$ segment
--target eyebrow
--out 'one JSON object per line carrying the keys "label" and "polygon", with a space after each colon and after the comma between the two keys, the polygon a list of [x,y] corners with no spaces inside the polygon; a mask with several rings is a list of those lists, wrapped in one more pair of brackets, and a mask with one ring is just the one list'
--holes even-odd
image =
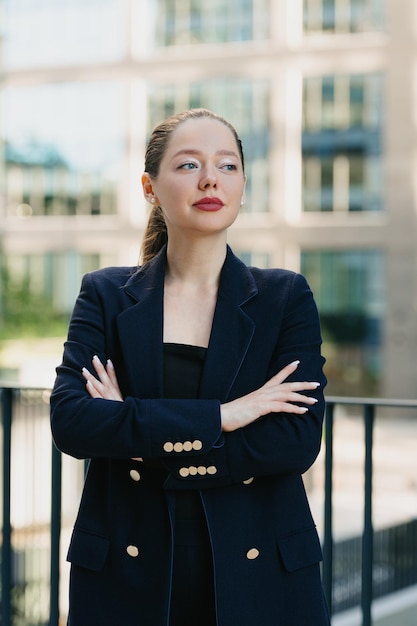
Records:
{"label": "eyebrow", "polygon": [[[172,158],[174,159],[175,158],[182,155],[201,155],[202,151],[197,149],[189,148],[185,148],[187,149],[182,149],[175,153]],[[219,150],[215,153],[216,155],[225,156],[232,156],[236,158],[238,158],[238,154],[234,151],[228,150],[222,149],[224,150]]]}

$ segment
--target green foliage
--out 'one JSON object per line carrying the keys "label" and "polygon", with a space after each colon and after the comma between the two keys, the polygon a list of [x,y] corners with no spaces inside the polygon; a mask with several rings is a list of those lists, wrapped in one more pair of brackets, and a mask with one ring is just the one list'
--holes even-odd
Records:
{"label": "green foliage", "polygon": [[65,336],[68,323],[68,316],[54,311],[51,300],[45,294],[32,291],[27,277],[20,280],[12,279],[7,269],[3,267],[0,276],[0,340],[27,337],[42,337]]}

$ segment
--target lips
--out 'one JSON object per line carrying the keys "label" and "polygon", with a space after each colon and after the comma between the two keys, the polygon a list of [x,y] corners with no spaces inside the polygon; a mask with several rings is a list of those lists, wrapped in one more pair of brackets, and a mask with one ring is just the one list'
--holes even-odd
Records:
{"label": "lips", "polygon": [[194,203],[197,208],[204,211],[217,211],[221,209],[225,204],[218,198],[214,197],[205,197]]}

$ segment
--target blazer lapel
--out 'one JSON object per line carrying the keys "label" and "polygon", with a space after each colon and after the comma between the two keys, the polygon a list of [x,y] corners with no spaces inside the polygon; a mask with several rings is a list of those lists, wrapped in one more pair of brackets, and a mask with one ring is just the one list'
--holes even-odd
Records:
{"label": "blazer lapel", "polygon": [[255,328],[255,323],[245,312],[242,307],[246,302],[257,294],[257,288],[251,272],[231,251],[228,246],[227,257],[221,273],[218,297],[206,360],[201,383],[200,396],[206,398],[214,398],[225,401],[237,376],[252,339]]}
{"label": "blazer lapel", "polygon": [[163,386],[163,355],[162,351],[163,333],[163,294],[166,258],[164,248],[151,262],[136,272],[127,282],[123,288],[126,294],[131,298],[134,303],[123,311],[117,318],[117,325],[128,378],[129,387],[137,397],[156,398],[162,396]]}
{"label": "blazer lapel", "polygon": [[[117,325],[128,378],[129,388],[137,397],[156,398],[163,396],[163,297],[166,257],[165,247],[152,261],[133,275],[122,288],[134,303],[125,309],[117,318]],[[242,308],[245,303],[257,294],[257,288],[251,272],[228,248],[226,259],[221,273],[218,296],[207,354],[201,382],[200,394],[201,398],[226,400],[247,352],[255,330],[255,324]]]}

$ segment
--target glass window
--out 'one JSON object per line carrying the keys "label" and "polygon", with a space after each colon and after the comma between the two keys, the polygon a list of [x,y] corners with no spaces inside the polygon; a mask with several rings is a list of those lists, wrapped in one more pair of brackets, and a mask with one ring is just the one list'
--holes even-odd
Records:
{"label": "glass window", "polygon": [[245,251],[236,251],[238,257],[248,266],[263,268],[265,269],[270,267],[270,257],[269,253],[265,252]]}
{"label": "glass window", "polygon": [[269,37],[269,0],[227,0],[211,0],[211,2],[203,2],[195,0],[154,0],[155,6],[154,14],[155,18],[155,40],[160,47],[176,45],[207,43],[215,43],[235,41],[261,40]]}
{"label": "glass window", "polygon": [[320,251],[303,251],[301,257],[301,271],[306,276],[313,291],[320,315],[323,335],[325,343],[323,351],[327,359],[327,373],[332,386],[331,393],[339,393],[357,395],[364,393],[375,393],[381,372],[381,359],[382,327],[385,310],[385,263],[384,254],[377,250],[322,250]]}
{"label": "glass window", "polygon": [[265,80],[254,80],[230,78],[206,80],[202,83],[159,85],[154,84],[149,86],[148,128],[150,133],[152,128],[172,113],[195,107],[203,107],[208,108],[225,117],[236,129],[242,141],[245,157],[245,168],[248,179],[246,190],[246,202],[242,211],[261,212],[268,211],[269,193],[269,82]]}
{"label": "glass window", "polygon": [[360,75],[313,77],[304,79],[303,111],[303,211],[374,211],[382,209],[382,145],[383,123],[382,119],[383,81],[380,75]]}
{"label": "glass window", "polygon": [[98,253],[82,254],[73,251],[37,254],[3,254],[1,281],[0,287],[2,295],[2,324],[0,330],[0,339],[27,336],[39,337],[50,336],[65,336],[70,315],[80,288],[81,278],[85,273],[115,262],[111,255],[101,257]]}
{"label": "glass window", "polygon": [[118,83],[94,83],[84,84],[68,83],[27,87],[6,88],[3,93],[3,123],[2,134],[5,144],[6,214],[25,218],[38,215],[80,215],[111,214],[117,212],[116,191],[121,169],[123,142],[123,92]]}
{"label": "glass window", "polygon": [[3,62],[6,67],[15,68],[19,67],[56,66],[68,64],[111,61],[122,57],[125,51],[126,39],[124,17],[124,4],[118,0],[4,0],[3,23],[4,34],[3,45]]}
{"label": "glass window", "polygon": [[359,32],[380,31],[384,29],[384,0],[304,0],[304,29],[305,33],[318,32],[338,33],[349,32],[354,33]]}

